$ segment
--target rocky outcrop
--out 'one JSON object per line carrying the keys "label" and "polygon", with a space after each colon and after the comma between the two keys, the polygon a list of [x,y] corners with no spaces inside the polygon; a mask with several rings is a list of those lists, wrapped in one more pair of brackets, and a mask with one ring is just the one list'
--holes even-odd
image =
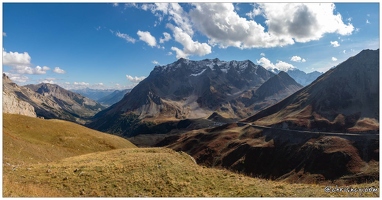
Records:
{"label": "rocky outcrop", "polygon": [[26,102],[21,100],[14,94],[3,91],[3,101],[2,103],[3,107],[3,111],[4,113],[17,114],[33,117],[37,117],[36,113],[33,106]]}

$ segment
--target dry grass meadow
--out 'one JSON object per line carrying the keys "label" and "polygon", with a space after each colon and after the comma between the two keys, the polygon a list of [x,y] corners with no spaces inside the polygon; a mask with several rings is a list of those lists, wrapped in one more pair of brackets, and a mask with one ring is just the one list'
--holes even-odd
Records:
{"label": "dry grass meadow", "polygon": [[[3,197],[379,197],[379,182],[368,183],[349,186],[354,189],[369,188],[377,188],[375,192],[349,192],[336,190],[335,185],[304,184],[291,184],[280,181],[273,181],[257,178],[253,178],[221,169],[209,168],[197,165],[189,155],[183,152],[178,152],[165,148],[138,148],[125,139],[92,130],[73,123],[57,120],[45,120],[17,115],[3,114]],[[331,193],[325,191],[326,186],[332,187]]]}

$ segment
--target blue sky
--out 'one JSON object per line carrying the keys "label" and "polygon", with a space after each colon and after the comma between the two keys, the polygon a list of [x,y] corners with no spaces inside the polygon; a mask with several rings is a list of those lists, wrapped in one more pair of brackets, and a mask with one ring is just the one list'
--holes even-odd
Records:
{"label": "blue sky", "polygon": [[131,88],[144,78],[148,76],[155,65],[165,65],[173,62],[182,57],[194,60],[201,60],[207,58],[218,58],[225,61],[236,60],[250,60],[265,67],[285,70],[296,68],[306,72],[318,71],[324,72],[364,49],[379,49],[379,3],[323,3],[319,4],[281,3],[258,4],[254,3],[191,3],[158,3],[154,4],[136,3],[3,3],[3,58],[3,70],[12,80],[21,85],[48,82],[58,84],[67,89],[86,87],[104,89],[110,88],[115,89]]}

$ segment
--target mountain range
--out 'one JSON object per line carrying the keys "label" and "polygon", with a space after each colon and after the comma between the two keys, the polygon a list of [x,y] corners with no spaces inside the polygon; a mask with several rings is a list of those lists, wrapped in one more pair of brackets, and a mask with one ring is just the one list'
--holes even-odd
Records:
{"label": "mountain range", "polygon": [[354,56],[322,75],[318,79],[281,101],[237,123],[230,123],[220,126],[190,131],[180,135],[173,135],[163,139],[155,146],[165,146],[178,151],[183,151],[194,157],[198,164],[214,167],[221,167],[252,176],[286,181],[295,183],[299,182],[314,183],[326,181],[330,181],[334,184],[350,184],[360,182],[379,180],[379,49],[377,50],[365,50]]}
{"label": "mountain range", "polygon": [[[33,110],[30,106],[34,108],[35,116],[42,117],[49,119],[62,119],[76,122],[82,124],[86,123],[90,117],[91,117],[106,107],[86,97],[84,97],[76,93],[66,90],[59,86],[54,84],[42,83],[35,85],[20,86],[14,83],[3,73],[3,95],[13,98],[13,99],[11,104],[24,105],[31,105],[27,106],[27,110]],[[14,113],[14,112],[4,110],[3,112]],[[14,109],[21,106],[14,106]],[[7,105],[7,100],[3,104]]]}
{"label": "mountain range", "polygon": [[[91,128],[125,137],[138,136],[134,139],[148,145],[163,146],[185,152],[193,157],[198,164],[215,167],[221,167],[251,176],[294,182],[316,183],[325,181],[335,184],[347,184],[365,182],[372,182],[379,179],[379,49],[377,50],[364,50],[323,74],[305,87],[297,82],[288,72],[281,71],[276,74],[250,61],[222,61],[218,59],[207,59],[199,61],[180,59],[173,63],[162,66],[156,66],[147,78],[130,91],[117,91],[109,97],[116,96],[123,98],[106,109],[102,105],[82,95],[68,91],[55,84],[45,84],[18,86],[3,73],[3,112],[50,118],[58,118],[85,124]],[[154,140],[150,135],[163,134]],[[71,139],[63,136],[60,142]]]}
{"label": "mountain range", "polygon": [[280,102],[272,106],[257,113],[257,114],[246,119],[245,122],[253,122],[259,125],[286,127],[294,129],[300,129],[341,132],[372,131],[379,130],[379,50],[365,50],[350,58],[336,67],[331,69],[311,84]]}
{"label": "mountain range", "polygon": [[[276,102],[302,88],[302,86],[297,83],[284,72],[276,75],[262,67],[253,63],[249,60],[243,61],[221,61],[218,59],[207,59],[200,61],[195,61],[184,59],[179,59],[178,61],[164,66],[156,66],[147,78],[142,81],[127,95],[119,102],[104,110],[95,115],[94,120],[89,126],[103,131],[112,131],[109,127],[119,127],[118,123],[125,121],[121,119],[128,115],[133,115],[142,120],[173,120],[199,118],[206,118],[216,111],[225,118],[238,118],[246,117]],[[269,88],[271,92],[266,92]],[[256,89],[260,89],[257,93]]]}

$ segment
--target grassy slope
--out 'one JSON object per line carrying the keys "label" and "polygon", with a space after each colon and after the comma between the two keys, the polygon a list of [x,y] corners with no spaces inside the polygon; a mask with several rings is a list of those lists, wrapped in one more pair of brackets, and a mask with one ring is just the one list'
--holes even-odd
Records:
{"label": "grassy slope", "polygon": [[[332,193],[324,193],[325,185],[295,184],[290,184],[248,177],[223,170],[207,168],[195,164],[187,154],[163,148],[132,148],[128,149],[119,149],[105,152],[83,155],[64,159],[60,161],[23,167],[11,172],[7,181],[12,180],[16,186],[5,191],[5,196],[65,196],[82,197],[89,196],[122,197],[162,197],[189,197],[200,196],[204,197],[229,196],[250,196],[254,197],[267,196],[301,196],[305,197],[314,196],[378,196],[380,192],[374,193],[348,193],[344,192]],[[354,187],[373,187],[378,188],[378,183],[353,186]]]}
{"label": "grassy slope", "polygon": [[[324,193],[325,185],[297,184],[291,184],[247,177],[224,170],[206,168],[195,164],[187,154],[164,148],[150,148],[142,149],[125,147],[134,147],[131,143],[124,139],[98,132],[69,122],[31,118],[18,115],[10,115],[4,114],[3,145],[3,197],[62,197],[109,196],[107,197],[174,196],[182,197],[189,196],[251,196],[255,197],[266,196],[299,196],[303,197],[316,196],[379,196],[379,191],[375,193],[348,193],[344,192],[332,193]],[[370,187],[379,188],[379,182],[353,186],[354,187]]]}
{"label": "grassy slope", "polygon": [[33,163],[46,162],[59,160],[67,157],[120,148],[136,147],[127,140],[116,136],[107,134],[84,127],[74,123],[60,120],[47,120],[19,115],[7,114],[3,114],[3,162],[12,164]]}

